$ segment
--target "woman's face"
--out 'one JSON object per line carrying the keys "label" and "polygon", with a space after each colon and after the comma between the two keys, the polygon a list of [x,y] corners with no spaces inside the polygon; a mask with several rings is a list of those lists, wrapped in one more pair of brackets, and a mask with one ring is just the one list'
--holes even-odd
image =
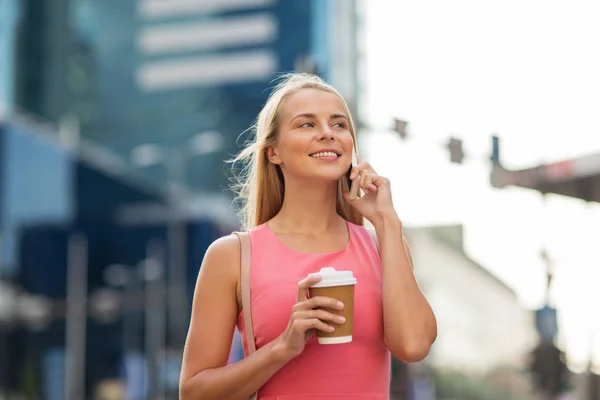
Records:
{"label": "woman's face", "polygon": [[303,179],[327,181],[336,181],[347,172],[351,164],[353,144],[353,138],[349,126],[349,116],[342,102],[335,94],[317,89],[302,89],[288,96],[284,102],[280,115],[278,140],[276,145],[269,149],[267,153],[271,162],[280,166],[286,178],[292,176]]}

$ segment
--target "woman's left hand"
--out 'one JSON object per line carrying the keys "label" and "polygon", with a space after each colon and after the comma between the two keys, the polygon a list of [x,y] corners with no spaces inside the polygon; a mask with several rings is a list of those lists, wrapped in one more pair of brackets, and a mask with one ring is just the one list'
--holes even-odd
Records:
{"label": "woman's left hand", "polygon": [[344,193],[345,199],[368,220],[374,225],[386,218],[393,217],[397,217],[392,201],[390,181],[386,178],[377,174],[368,162],[359,162],[358,165],[352,169],[350,179],[357,182],[364,193],[362,197],[351,200],[348,192]]}

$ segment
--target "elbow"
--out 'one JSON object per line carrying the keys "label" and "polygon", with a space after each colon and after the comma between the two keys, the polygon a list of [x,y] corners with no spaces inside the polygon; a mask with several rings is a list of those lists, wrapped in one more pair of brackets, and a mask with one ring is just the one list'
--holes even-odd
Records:
{"label": "elbow", "polygon": [[425,338],[417,340],[417,339],[409,341],[405,340],[400,341],[396,340],[386,340],[386,345],[392,354],[400,361],[407,363],[415,363],[424,360],[429,354],[434,341],[435,341],[435,336],[433,339]]}
{"label": "elbow", "polygon": [[215,380],[210,377],[210,369],[206,369],[192,376],[185,377],[181,377],[179,383],[179,400],[199,400],[197,399],[208,400],[218,399],[220,400],[226,398],[230,400],[231,396],[224,396],[212,382]]}
{"label": "elbow", "polygon": [[189,381],[190,380],[183,380],[183,378],[180,382],[179,387],[179,399],[182,400],[187,400],[192,399],[193,395],[198,395],[197,393],[193,393],[192,386]]}
{"label": "elbow", "polygon": [[410,363],[419,362],[425,359],[429,354],[438,334],[437,322],[432,312],[432,318],[417,326],[416,328],[407,330],[397,326],[384,329],[384,340],[386,345],[392,354],[399,360],[406,363]]}
{"label": "elbow", "polygon": [[413,363],[421,361],[425,359],[429,354],[431,347],[431,345],[427,343],[416,343],[412,345],[397,346],[396,348],[390,348],[390,350],[395,357],[399,360],[405,363]]}
{"label": "elbow", "polygon": [[192,379],[194,378],[186,379],[181,378],[179,385],[179,400],[191,400],[201,398],[205,398],[204,391],[201,382],[198,382],[198,379]]}

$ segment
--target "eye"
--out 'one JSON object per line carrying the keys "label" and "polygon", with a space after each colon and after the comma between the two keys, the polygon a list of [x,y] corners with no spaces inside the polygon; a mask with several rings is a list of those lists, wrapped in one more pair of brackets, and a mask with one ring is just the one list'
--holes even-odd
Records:
{"label": "eye", "polygon": [[302,123],[297,127],[302,128],[307,128],[312,127],[315,125],[311,122],[306,122]]}
{"label": "eye", "polygon": [[338,121],[340,122],[334,122],[333,125],[341,129],[346,129],[347,127],[346,123],[342,121]]}

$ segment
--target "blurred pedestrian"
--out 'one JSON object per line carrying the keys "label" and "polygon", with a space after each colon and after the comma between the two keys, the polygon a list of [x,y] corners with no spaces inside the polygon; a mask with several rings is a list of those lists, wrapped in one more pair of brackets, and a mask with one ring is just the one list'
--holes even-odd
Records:
{"label": "blurred pedestrian", "polygon": [[[426,357],[437,334],[435,316],[413,277],[411,251],[402,233],[402,224],[393,206],[389,181],[356,156],[356,136],[349,110],[342,96],[332,87],[314,75],[292,74],[284,77],[271,94],[257,120],[252,141],[233,162],[245,166],[237,189],[243,204],[241,218],[251,241],[250,310],[243,310],[240,240],[234,235],[221,238],[212,244],[205,255],[195,290],[192,315],[184,355],[180,389],[181,399],[242,399],[258,394],[258,399],[389,399],[390,352],[404,363],[418,361]],[[331,332],[343,325],[335,311],[345,306],[333,298],[308,295],[308,289],[324,278],[318,274],[323,266],[352,271],[357,280],[354,297],[354,328],[352,341],[344,344],[319,344],[314,332]],[[244,339],[246,358],[227,366],[232,336],[236,323]],[[247,340],[244,314],[251,310],[252,335]],[[365,218],[373,225],[376,235],[369,232],[362,224]],[[365,195],[351,196],[352,187],[359,187]],[[250,342],[257,347],[250,355]]]}

